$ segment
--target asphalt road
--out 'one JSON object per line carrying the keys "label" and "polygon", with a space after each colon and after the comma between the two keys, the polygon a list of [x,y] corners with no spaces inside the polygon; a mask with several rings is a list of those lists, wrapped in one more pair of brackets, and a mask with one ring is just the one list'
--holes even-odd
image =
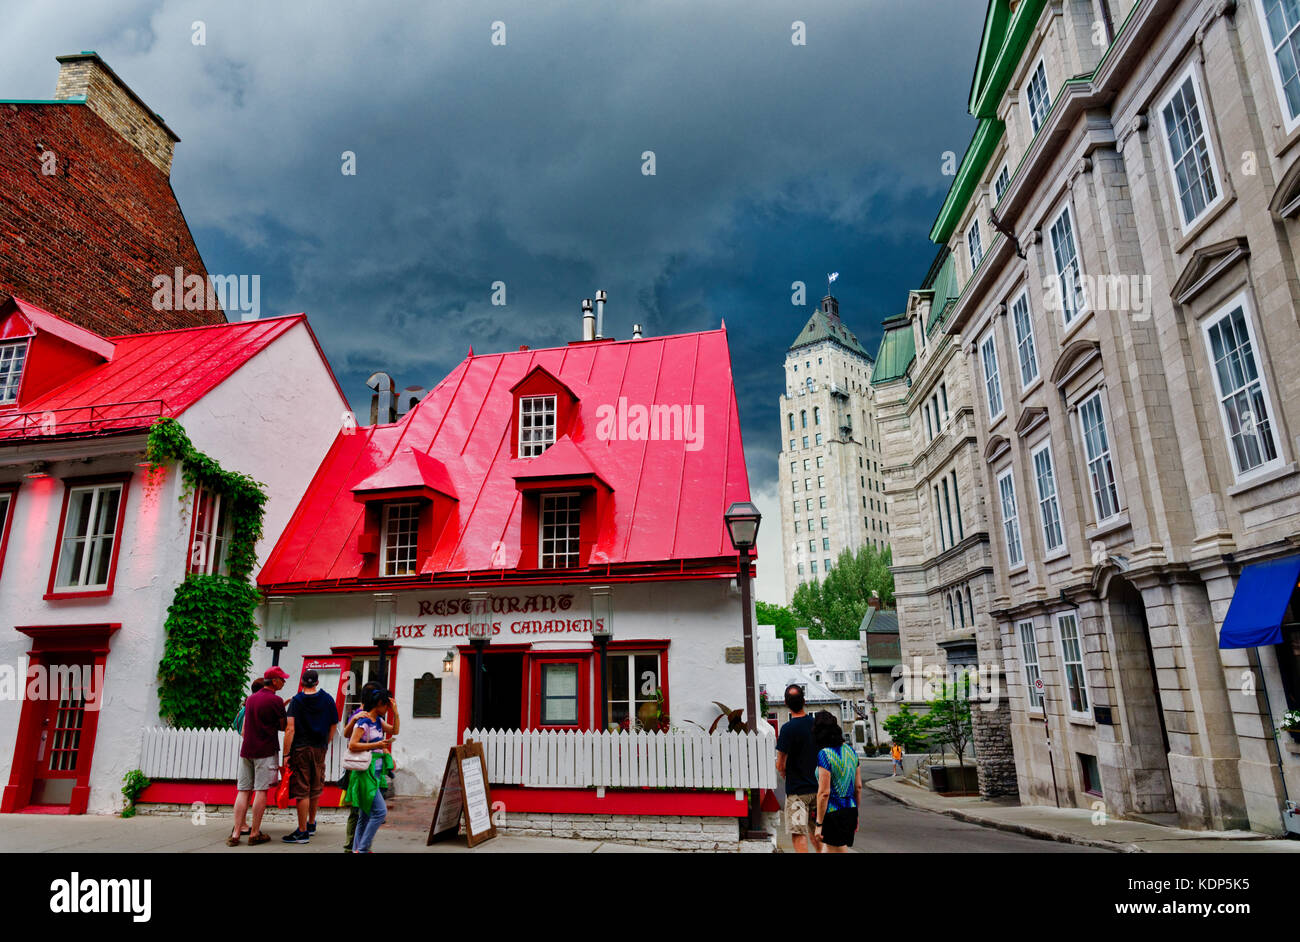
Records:
{"label": "asphalt road", "polygon": [[[960,821],[945,815],[909,807],[868,788],[863,788],[859,828],[852,852],[873,854],[886,853],[1110,853],[1101,849],[1049,841]],[[886,776],[864,771],[864,780]]]}

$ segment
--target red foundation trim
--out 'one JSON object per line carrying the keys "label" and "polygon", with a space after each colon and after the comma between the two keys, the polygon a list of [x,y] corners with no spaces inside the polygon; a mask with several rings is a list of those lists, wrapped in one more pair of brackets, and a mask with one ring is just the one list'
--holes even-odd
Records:
{"label": "red foundation trim", "polygon": [[[208,782],[152,782],[137,799],[137,804],[171,803],[186,804],[201,802],[207,805],[230,806],[234,804],[237,792],[234,783]],[[322,793],[320,808],[339,808],[343,790],[335,786],[327,786]],[[290,806],[296,806],[296,801],[290,800]]]}
{"label": "red foundation trim", "polygon": [[744,799],[737,800],[734,792],[669,791],[665,790],[606,790],[604,798],[597,798],[595,789],[525,788],[514,786],[492,786],[491,793],[493,803],[504,802],[506,813],[551,813],[680,815],[710,817],[746,817],[748,805]]}

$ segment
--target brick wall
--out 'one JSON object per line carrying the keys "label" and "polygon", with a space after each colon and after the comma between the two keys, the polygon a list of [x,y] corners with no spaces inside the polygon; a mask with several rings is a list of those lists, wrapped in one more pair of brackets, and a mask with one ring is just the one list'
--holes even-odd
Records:
{"label": "brick wall", "polygon": [[172,274],[177,266],[206,278],[206,269],[165,174],[91,109],[81,104],[0,104],[0,302],[12,294],[97,333],[112,335],[226,322],[222,311],[153,311],[153,277]]}

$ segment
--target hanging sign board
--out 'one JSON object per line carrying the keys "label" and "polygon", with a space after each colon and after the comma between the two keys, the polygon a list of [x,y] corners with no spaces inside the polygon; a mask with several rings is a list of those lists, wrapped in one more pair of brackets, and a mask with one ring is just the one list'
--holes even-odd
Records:
{"label": "hanging sign board", "polygon": [[470,741],[464,745],[452,747],[449,751],[447,762],[426,845],[456,836],[463,818],[466,830],[468,847],[473,847],[498,835],[491,819],[491,803],[484,756],[481,743]]}

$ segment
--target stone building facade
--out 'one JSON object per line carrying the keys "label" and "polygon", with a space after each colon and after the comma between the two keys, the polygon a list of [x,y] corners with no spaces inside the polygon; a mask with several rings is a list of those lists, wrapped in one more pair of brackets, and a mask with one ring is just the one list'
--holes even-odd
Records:
{"label": "stone building facade", "polygon": [[880,470],[882,454],[875,413],[871,357],[840,318],[838,299],[827,295],[791,345],[785,361],[786,387],[778,403],[783,448],[779,456],[779,494],[782,511],[782,541],[787,602],[801,583],[824,575],[842,551],[868,546],[883,550],[889,545],[888,503],[884,494]]}
{"label": "stone building facade", "polygon": [[[892,567],[905,678],[940,667],[946,677],[968,667],[981,667],[984,685],[996,691],[1004,687],[999,634],[988,613],[994,590],[987,505],[966,354],[943,329],[958,294],[956,258],[944,247],[920,287],[909,293],[905,314],[886,321],[873,379],[884,451],[885,497],[894,507],[896,529]],[[1011,754],[1010,716],[994,697],[972,705],[973,741],[982,794],[988,797],[1017,793],[1015,769]],[[916,711],[925,711],[927,687],[918,683],[902,686],[904,697]]]}
{"label": "stone building facade", "polygon": [[[1291,50],[1300,44],[1300,23],[1291,5],[1273,0],[992,0],[968,104],[979,125],[930,236],[955,257],[959,290],[942,329],[964,356],[972,396],[978,482],[966,504],[988,503],[991,565],[986,616],[1002,640],[1020,796],[1026,802],[1092,808],[1208,829],[1295,830],[1288,800],[1300,794],[1300,746],[1273,731],[1283,709],[1300,707],[1297,600],[1267,628],[1267,642],[1238,648],[1228,611],[1252,606],[1248,592],[1280,592],[1279,613],[1294,589],[1300,542],[1300,374],[1285,359],[1300,343],[1300,84]],[[1279,564],[1270,586],[1257,566]]]}

